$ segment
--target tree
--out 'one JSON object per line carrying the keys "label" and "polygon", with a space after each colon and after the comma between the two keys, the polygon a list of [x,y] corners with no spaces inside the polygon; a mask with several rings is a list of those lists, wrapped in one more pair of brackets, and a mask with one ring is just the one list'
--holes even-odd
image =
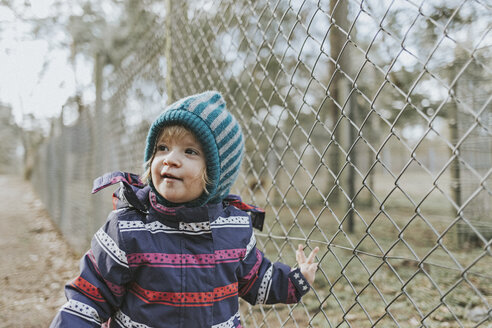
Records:
{"label": "tree", "polygon": [[15,122],[12,112],[12,109],[6,105],[0,104],[0,140],[3,140],[0,144],[0,173],[16,173],[19,166],[20,160],[19,158],[20,138],[22,134],[20,129]]}
{"label": "tree", "polygon": [[33,114],[28,114],[23,117],[23,127],[20,132],[21,136],[24,155],[23,156],[23,176],[25,180],[30,180],[34,169],[36,164],[37,154],[39,147],[43,142],[45,138],[43,131],[41,127],[41,122],[35,118]]}

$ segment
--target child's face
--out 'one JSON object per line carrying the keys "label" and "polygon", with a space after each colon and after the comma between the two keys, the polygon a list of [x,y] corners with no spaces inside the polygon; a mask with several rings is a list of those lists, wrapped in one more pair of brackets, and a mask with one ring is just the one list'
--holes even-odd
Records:
{"label": "child's face", "polygon": [[162,138],[158,141],[155,154],[151,164],[151,175],[154,186],[161,196],[167,200],[174,203],[185,203],[193,200],[201,196],[205,189],[205,183],[203,177],[204,172],[206,169],[205,157],[201,145],[191,133],[187,133],[183,137],[177,138]]}

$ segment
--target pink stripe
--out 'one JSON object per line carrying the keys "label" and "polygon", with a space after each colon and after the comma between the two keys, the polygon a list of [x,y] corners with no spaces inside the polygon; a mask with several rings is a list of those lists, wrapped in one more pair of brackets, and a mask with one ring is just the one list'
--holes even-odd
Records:
{"label": "pink stripe", "polygon": [[217,261],[234,259],[235,260],[242,260],[244,257],[246,253],[246,249],[230,249],[228,250],[219,250],[215,251],[215,257]]}
{"label": "pink stripe", "polygon": [[120,176],[116,176],[112,178],[110,182],[113,184],[114,184],[121,181],[126,180],[124,177]]}
{"label": "pink stripe", "polygon": [[149,192],[150,198],[150,202],[152,207],[159,212],[167,214],[170,214],[175,215],[176,211],[175,208],[172,208],[166,207],[162,205],[157,202],[156,195],[151,191]]}
{"label": "pink stripe", "polygon": [[211,265],[215,264],[215,257],[211,254],[201,254],[197,255],[187,254],[176,254],[154,253],[137,253],[133,254],[130,254],[127,256],[129,265],[133,265],[152,264],[156,265],[160,264],[175,265],[185,264],[192,265]]}
{"label": "pink stripe", "polygon": [[231,263],[238,262],[238,261],[237,259],[234,259],[230,260],[220,260],[216,262],[218,263]]}
{"label": "pink stripe", "polygon": [[126,289],[125,287],[115,284],[105,279],[102,276],[97,265],[95,257],[91,249],[87,253],[87,255],[91,261],[97,273],[100,277],[102,277],[104,281],[113,294],[113,295],[117,296],[121,296],[125,293]]}
{"label": "pink stripe", "polygon": [[257,260],[256,262],[250,271],[247,275],[243,277],[243,279],[248,280],[252,278],[256,273],[262,261],[262,256],[261,252],[257,249],[256,250],[256,256]]}
{"label": "pink stripe", "polygon": [[164,267],[173,267],[177,266],[182,267],[213,267],[217,262],[224,263],[228,263],[237,262],[243,258],[246,252],[246,249],[232,249],[230,250],[219,250],[212,254],[177,254],[155,253],[136,253],[127,255],[128,262],[130,266],[137,266],[146,265]]}
{"label": "pink stripe", "polygon": [[286,304],[290,304],[297,303],[298,301],[295,291],[295,287],[291,280],[289,278],[288,283],[288,288],[287,299]]}
{"label": "pink stripe", "polygon": [[213,268],[216,266],[212,265],[194,265],[170,264],[150,264],[142,263],[144,264],[133,265],[129,265],[133,267],[136,266],[140,266],[144,265],[150,267],[158,267],[177,268]]}

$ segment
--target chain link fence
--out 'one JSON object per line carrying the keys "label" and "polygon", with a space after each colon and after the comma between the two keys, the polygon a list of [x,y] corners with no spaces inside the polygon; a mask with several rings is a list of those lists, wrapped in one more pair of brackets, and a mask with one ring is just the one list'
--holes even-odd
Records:
{"label": "chain link fence", "polygon": [[272,259],[294,264],[296,244],[303,243],[310,249],[319,246],[319,269],[313,291],[298,305],[251,306],[241,303],[244,327],[492,327],[492,207],[492,56],[492,5],[486,0],[393,0],[259,1],[242,0],[204,1],[163,1],[145,9],[155,17],[117,70],[105,69],[96,62],[96,102],[86,109],[76,101],[67,104],[64,113],[77,112],[78,120],[67,125],[63,114],[53,125],[50,138],[40,147],[32,181],[60,229],[75,248],[83,252],[95,230],[103,223],[111,206],[109,190],[102,195],[90,196],[92,179],[108,171],[121,170],[141,173],[145,138],[148,126],[168,102],[208,89],[221,90],[230,109],[241,122],[247,142],[242,172],[234,189],[246,201],[267,209],[265,230],[256,232],[259,247]]}

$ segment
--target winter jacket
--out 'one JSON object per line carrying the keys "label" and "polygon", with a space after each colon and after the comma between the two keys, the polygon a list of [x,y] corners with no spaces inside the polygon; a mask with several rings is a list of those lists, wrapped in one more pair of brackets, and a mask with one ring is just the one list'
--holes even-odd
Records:
{"label": "winter jacket", "polygon": [[[53,320],[51,327],[177,327],[241,327],[240,321],[238,296],[252,304],[295,303],[310,289],[309,285],[298,269],[294,270],[282,263],[271,263],[257,247],[249,213],[227,203],[211,204],[198,208],[175,207],[171,208],[160,205],[148,186],[143,186],[134,175],[117,172],[105,176],[95,181],[95,191],[117,182],[122,182],[122,186],[116,194],[116,208],[110,214],[105,224],[94,235],[90,249],[81,259],[81,274],[66,286],[65,290],[68,301]],[[231,202],[238,203],[237,198]]]}

